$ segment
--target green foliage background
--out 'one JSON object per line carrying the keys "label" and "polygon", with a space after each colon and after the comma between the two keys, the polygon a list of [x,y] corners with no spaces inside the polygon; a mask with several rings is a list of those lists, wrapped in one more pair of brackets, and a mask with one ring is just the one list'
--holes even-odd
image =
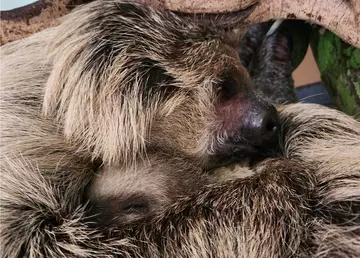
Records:
{"label": "green foliage background", "polygon": [[313,28],[310,35],[310,43],[321,74],[321,78],[329,94],[333,101],[339,109],[351,115],[360,115],[360,49],[354,47],[344,42],[338,36],[327,30],[321,34],[317,28]]}

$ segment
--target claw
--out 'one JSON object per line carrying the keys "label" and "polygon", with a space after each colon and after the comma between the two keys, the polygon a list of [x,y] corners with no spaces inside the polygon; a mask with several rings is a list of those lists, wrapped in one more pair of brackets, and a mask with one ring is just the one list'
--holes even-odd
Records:
{"label": "claw", "polygon": [[272,25],[266,35],[266,37],[270,37],[271,35],[275,33],[280,26],[284,20],[276,20]]}

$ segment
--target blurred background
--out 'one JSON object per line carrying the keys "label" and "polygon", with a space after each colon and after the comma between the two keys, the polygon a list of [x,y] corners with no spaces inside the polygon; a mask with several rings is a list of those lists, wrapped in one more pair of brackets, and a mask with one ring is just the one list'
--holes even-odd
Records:
{"label": "blurred background", "polygon": [[332,102],[321,80],[320,76],[320,72],[315,61],[311,48],[309,47],[304,59],[303,60],[293,73],[293,77],[295,82],[296,91],[299,98],[301,102],[310,103],[315,103],[324,105],[328,106],[332,106]]}

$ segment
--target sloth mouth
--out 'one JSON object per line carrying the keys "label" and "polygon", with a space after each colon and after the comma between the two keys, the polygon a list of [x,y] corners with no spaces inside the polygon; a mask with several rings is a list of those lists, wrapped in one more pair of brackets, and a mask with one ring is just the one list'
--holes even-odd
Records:
{"label": "sloth mouth", "polygon": [[223,146],[215,155],[211,156],[207,165],[206,164],[206,169],[215,169],[219,167],[227,166],[232,164],[241,162],[245,160],[249,161],[249,165],[250,167],[266,159],[271,158],[278,156],[279,151],[278,146],[268,145],[259,146],[257,145],[250,145],[244,144],[242,145],[229,143]]}

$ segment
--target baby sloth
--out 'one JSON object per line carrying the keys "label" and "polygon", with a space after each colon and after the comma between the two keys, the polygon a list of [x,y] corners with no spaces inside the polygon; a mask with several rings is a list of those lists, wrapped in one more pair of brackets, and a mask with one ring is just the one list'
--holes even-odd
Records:
{"label": "baby sloth", "polygon": [[113,224],[122,225],[149,218],[162,211],[177,199],[188,195],[208,183],[208,178],[201,172],[200,168],[188,162],[185,159],[156,154],[151,156],[145,161],[131,168],[111,167],[106,166],[99,169],[96,173],[87,189],[87,196],[90,200],[90,207],[89,216],[93,222],[97,221],[97,225],[108,226]]}
{"label": "baby sloth", "polygon": [[86,198],[90,200],[88,215],[94,225],[102,227],[107,227],[113,225],[125,225],[149,219],[160,214],[172,204],[191,195],[206,186],[212,184],[249,176],[254,174],[246,162],[228,167],[219,168],[213,171],[204,171],[201,167],[194,164],[183,158],[170,156],[165,154],[157,154],[148,157],[147,161],[145,161],[131,168],[126,169],[106,166],[99,169],[93,178],[86,191]]}

